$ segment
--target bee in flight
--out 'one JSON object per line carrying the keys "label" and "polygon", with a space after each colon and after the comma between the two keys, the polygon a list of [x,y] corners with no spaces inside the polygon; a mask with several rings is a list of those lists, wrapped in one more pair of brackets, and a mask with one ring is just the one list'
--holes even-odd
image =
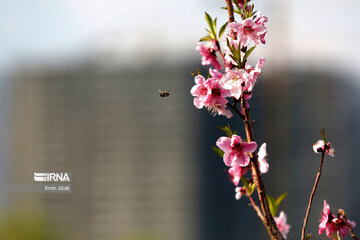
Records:
{"label": "bee in flight", "polygon": [[160,96],[161,97],[167,97],[171,94],[170,93],[169,91],[164,91],[159,89],[158,92],[159,90]]}

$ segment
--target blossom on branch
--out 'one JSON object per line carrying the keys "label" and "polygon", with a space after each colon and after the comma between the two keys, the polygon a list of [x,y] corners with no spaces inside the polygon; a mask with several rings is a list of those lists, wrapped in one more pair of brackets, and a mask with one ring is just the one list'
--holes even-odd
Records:
{"label": "blossom on branch", "polygon": [[[338,231],[343,239],[348,233],[348,229],[344,220],[342,216],[335,217],[330,210],[330,206],[326,203],[326,200],[324,200],[324,206],[320,220],[319,228],[318,232],[320,236],[324,231],[325,229],[327,237],[331,238],[332,239],[334,233],[336,235]],[[352,221],[348,220],[347,221],[352,229],[356,226],[356,223]]]}
{"label": "blossom on branch", "polygon": [[249,100],[251,98],[251,94],[262,68],[265,63],[265,60],[262,56],[259,60],[254,69],[250,65],[246,65],[244,69],[234,69],[226,68],[226,71],[220,81],[220,85],[224,88],[229,90],[232,96],[239,100],[242,94],[245,93],[244,96],[245,100]]}
{"label": "blossom on branch", "polygon": [[282,211],[281,211],[278,217],[274,217],[274,219],[279,230],[285,239],[287,238],[287,234],[288,234],[291,227],[291,225],[287,224],[287,218],[286,214]]}
{"label": "blossom on branch", "polygon": [[261,40],[261,38],[267,32],[267,28],[262,24],[258,24],[251,19],[252,18],[246,18],[242,23],[240,22],[234,22],[229,25],[229,28],[235,32],[237,37],[241,42],[242,47],[243,46],[247,46],[252,42],[256,45],[260,44]]}
{"label": "blossom on branch", "polygon": [[238,200],[242,197],[242,196],[247,194],[245,187],[236,187],[235,190],[236,194],[235,195],[235,199]]}
{"label": "blossom on branch", "polygon": [[238,185],[241,178],[243,176],[246,174],[248,168],[246,167],[241,167],[238,165],[233,165],[228,171],[229,175],[232,177],[232,181],[236,187]]}
{"label": "blossom on branch", "polygon": [[220,81],[221,86],[224,88],[229,90],[231,94],[231,96],[237,98],[235,99],[240,99],[240,97],[243,92],[243,87],[245,84],[245,77],[244,79],[245,70],[243,69],[234,69],[234,70],[227,68],[226,71],[225,75],[223,77]]}
{"label": "blossom on branch", "polygon": [[244,90],[248,92],[250,92],[253,90],[253,86],[254,87],[258,77],[260,75],[263,65],[264,67],[265,62],[265,58],[263,57],[261,57],[255,67],[256,68],[252,68],[250,65],[246,65],[245,67],[245,71],[244,75],[245,83]]}
{"label": "blossom on branch", "polygon": [[[230,110],[226,109],[226,104],[229,102],[226,99],[226,97],[230,96],[230,91],[223,88],[221,86],[217,80],[212,78],[206,79],[203,76],[199,75],[195,77],[195,81],[196,85],[192,87],[190,92],[194,97],[194,105],[199,109],[203,108],[204,106],[213,113],[226,116],[227,118],[231,118],[232,114]],[[215,77],[220,73],[213,70],[212,73]]]}
{"label": "blossom on branch", "polygon": [[332,148],[330,142],[327,142],[326,146],[325,143],[323,140],[319,140],[313,145],[313,149],[315,153],[320,153],[325,151],[325,153],[332,157],[334,157],[335,150]]}
{"label": "blossom on branch", "polygon": [[208,41],[210,42],[202,43],[198,43],[196,50],[198,50],[202,56],[202,65],[207,65],[211,64],[215,69],[220,69],[221,67],[221,66],[217,59],[216,52],[217,50],[218,52],[218,47],[215,41]]}
{"label": "blossom on branch", "polygon": [[[260,15],[256,20],[255,18],[255,22],[257,25],[261,25],[264,26],[265,23],[268,22],[268,18],[266,16]],[[266,43],[265,38],[266,32],[260,35],[260,39],[261,43],[265,44]]]}
{"label": "blossom on branch", "polygon": [[227,137],[221,137],[217,140],[216,144],[224,153],[223,159],[226,166],[235,166],[237,165],[241,167],[245,167],[249,165],[250,161],[250,156],[246,153],[250,152],[254,152],[256,150],[257,146],[256,142],[252,142],[248,143],[243,141],[242,140],[240,136],[234,134],[231,138]]}

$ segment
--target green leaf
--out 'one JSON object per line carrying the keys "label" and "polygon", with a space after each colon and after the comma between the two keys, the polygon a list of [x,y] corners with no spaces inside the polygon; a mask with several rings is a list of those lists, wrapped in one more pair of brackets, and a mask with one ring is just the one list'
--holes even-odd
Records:
{"label": "green leaf", "polygon": [[248,18],[248,16],[249,18],[248,13],[246,9],[248,4],[248,2],[245,2],[244,7],[243,5],[243,9],[245,17],[246,18]]}
{"label": "green leaf", "polygon": [[285,193],[281,194],[276,200],[275,203],[277,208],[280,204],[284,199],[287,195],[286,191]]}
{"label": "green leaf", "polygon": [[228,47],[231,53],[234,54],[234,48],[233,45],[232,47],[228,38],[226,38],[226,44]]}
{"label": "green leaf", "polygon": [[228,24],[228,22],[227,22],[220,28],[219,33],[219,38],[221,38]]}
{"label": "green leaf", "polygon": [[219,157],[223,158],[224,153],[220,148],[213,146],[212,148],[213,152],[215,152]]}
{"label": "green leaf", "polygon": [[243,184],[245,187],[248,193],[252,192],[251,191],[251,189],[247,180],[243,177],[240,178],[240,179]]}
{"label": "green leaf", "polygon": [[[209,26],[211,31],[209,31],[210,35],[210,36],[212,39],[216,39],[216,31],[214,27],[214,23],[210,15],[206,12],[205,13],[205,18]],[[216,21],[215,24],[216,26]]]}
{"label": "green leaf", "polygon": [[205,18],[210,28],[212,27],[212,19],[208,13],[206,11],[205,14]]}
{"label": "green leaf", "polygon": [[281,194],[275,201],[275,198],[271,196],[267,195],[267,197],[269,205],[270,211],[273,217],[274,216],[275,216],[277,212],[278,208],[278,207],[283,200],[287,195],[287,193],[285,193]]}
{"label": "green leaf", "polygon": [[257,185],[254,183],[252,183],[250,187],[249,197],[250,196],[251,196],[254,191],[255,190]]}
{"label": "green leaf", "polygon": [[234,133],[232,131],[229,124],[226,126],[218,126],[218,128],[225,132],[228,137],[231,138]]}
{"label": "green leaf", "polygon": [[255,48],[257,46],[254,46],[252,47],[248,50],[247,51],[244,56],[243,61],[245,61]]}
{"label": "green leaf", "polygon": [[227,39],[227,45],[230,50],[230,53],[231,51],[232,55],[230,54],[229,56],[237,63],[238,63],[239,66],[241,61],[240,58],[241,55],[237,52],[239,51],[236,51],[235,47],[233,47],[230,43],[229,39],[227,37],[226,41]]}
{"label": "green leaf", "polygon": [[240,8],[238,3],[237,0],[232,0],[234,1],[237,8],[239,12],[241,12],[241,8]]}
{"label": "green leaf", "polygon": [[311,233],[308,233],[305,238],[305,240],[309,240],[311,236]]}
{"label": "green leaf", "polygon": [[238,14],[238,15],[242,16],[242,13],[238,10],[234,9],[234,13]]}
{"label": "green leaf", "polygon": [[211,36],[206,36],[204,37],[203,37],[199,40],[200,42],[205,41],[209,41],[213,40],[209,37]]}
{"label": "green leaf", "polygon": [[272,216],[275,216],[276,213],[275,200],[274,198],[268,195],[267,194],[267,198],[269,205],[270,212]]}
{"label": "green leaf", "polygon": [[237,65],[240,65],[238,60],[235,56],[231,55],[228,55],[237,63],[239,64]]}
{"label": "green leaf", "polygon": [[240,60],[241,56],[241,41],[240,39],[238,46],[237,54],[238,54]]}

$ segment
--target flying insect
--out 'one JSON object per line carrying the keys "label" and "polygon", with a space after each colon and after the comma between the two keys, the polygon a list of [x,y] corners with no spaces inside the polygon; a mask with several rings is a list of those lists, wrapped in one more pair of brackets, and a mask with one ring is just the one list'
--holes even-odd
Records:
{"label": "flying insect", "polygon": [[167,97],[171,94],[170,93],[169,91],[159,90],[161,89],[158,90],[160,94],[160,97]]}

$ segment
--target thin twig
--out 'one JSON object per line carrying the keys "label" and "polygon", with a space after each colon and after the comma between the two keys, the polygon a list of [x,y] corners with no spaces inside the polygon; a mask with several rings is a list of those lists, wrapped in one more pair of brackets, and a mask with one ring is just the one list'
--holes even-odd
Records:
{"label": "thin twig", "polygon": [[[264,217],[260,209],[255,203],[252,197],[250,196],[248,196],[249,200],[251,204],[251,205],[257,213],[257,214],[262,221],[264,222]],[[248,192],[247,192],[248,194],[250,193]]]}
{"label": "thin twig", "polygon": [[322,154],[321,160],[317,175],[315,181],[312,191],[310,195],[310,197],[306,213],[304,220],[304,221],[303,225],[302,230],[301,240],[303,240],[305,239],[305,235],[306,227],[309,216],[311,209],[312,202],[318,185],[318,183],[320,179],[322,171],[322,167],[324,160],[325,151],[323,151]]}
{"label": "thin twig", "polygon": [[346,225],[350,232],[350,235],[353,239],[358,240],[359,240],[350,224],[349,223],[346,216],[345,211],[341,209],[339,209],[338,212],[343,218],[344,221]]}
{"label": "thin twig", "polygon": [[[259,168],[257,158],[257,154],[250,154],[251,159],[251,163],[252,175],[255,182],[257,186],[257,190],[261,207],[264,215],[264,223],[268,229],[272,239],[283,239],[282,235],[277,227],[276,223],[271,214],[268,202],[266,196],[265,188],[262,180]],[[241,100],[241,107],[244,113],[245,120],[244,121],[245,129],[247,137],[247,141],[250,142],[254,141],[254,138],[252,126],[252,122],[250,116],[250,111],[246,107],[245,101],[242,95]]]}
{"label": "thin twig", "polygon": [[250,204],[257,213],[258,217],[262,220],[262,224],[263,223],[265,227],[268,232],[269,235],[271,235],[271,234],[265,223],[265,220],[263,215],[260,209],[256,204],[251,196],[250,196],[248,191],[246,190],[248,194],[249,200],[251,204]]}

